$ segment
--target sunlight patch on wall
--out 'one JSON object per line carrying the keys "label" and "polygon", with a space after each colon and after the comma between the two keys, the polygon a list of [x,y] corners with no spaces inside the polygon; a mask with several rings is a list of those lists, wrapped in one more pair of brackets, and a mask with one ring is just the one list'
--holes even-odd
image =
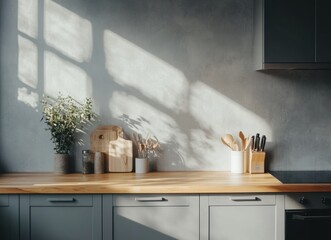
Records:
{"label": "sunlight patch on wall", "polygon": [[200,129],[192,129],[190,136],[190,146],[192,150],[192,157],[193,157],[192,161],[199,160],[200,164],[195,167],[202,170],[208,170],[229,171],[230,169],[230,151],[226,148],[222,146],[219,140],[219,134],[209,134],[205,131]]}
{"label": "sunlight patch on wall", "polygon": [[92,92],[92,88],[91,81],[89,77],[85,71],[73,64],[69,62],[62,59],[56,55],[50,52],[45,51],[45,69],[44,86],[44,90],[45,94],[56,98],[59,92],[65,95],[70,95],[76,100],[82,102],[86,97],[90,97]]}
{"label": "sunlight patch on wall", "polygon": [[114,79],[114,81],[123,86],[127,86],[135,88],[147,97],[158,102],[159,103],[177,113],[187,111],[188,82],[183,73],[177,69],[141,48],[109,30],[104,30],[104,43],[106,62],[106,68],[108,72]]}
{"label": "sunlight patch on wall", "polygon": [[18,88],[18,101],[20,101],[33,108],[37,110],[35,111],[39,111],[37,109],[39,101],[39,97],[38,94],[32,91],[28,92],[30,91],[26,88],[24,87],[20,88]]}
{"label": "sunlight patch on wall", "polygon": [[38,52],[37,47],[34,43],[27,39],[20,36],[18,36],[18,77],[20,81],[33,88],[36,88],[38,83]]}
{"label": "sunlight patch on wall", "polygon": [[147,135],[148,133],[155,134],[159,139],[159,140],[164,142],[170,140],[176,129],[178,129],[177,123],[172,118],[161,111],[144,102],[133,96],[127,94],[123,92],[114,92],[110,100],[109,107],[113,117],[118,118],[122,118],[123,115],[127,115],[130,119],[129,120],[133,120],[138,124],[134,127],[132,126],[131,128],[140,132],[144,135]]}
{"label": "sunlight patch on wall", "polygon": [[50,46],[54,48],[66,56],[78,62],[87,62],[90,60],[93,48],[92,31],[92,26],[90,22],[65,8],[51,0],[45,0],[45,23],[44,36],[46,43]]}
{"label": "sunlight patch on wall", "polygon": [[262,118],[246,108],[203,83],[201,82],[197,82],[191,86],[190,111],[202,128],[208,130],[218,138],[214,140],[219,142],[219,137],[227,133],[238,135],[238,133],[241,129],[245,134],[254,134],[258,132],[267,136],[269,142],[272,140],[272,130],[268,123]]}
{"label": "sunlight patch on wall", "polygon": [[[162,144],[176,146],[176,154],[180,156],[183,159],[188,159],[187,153],[188,151],[188,143],[186,135],[182,133],[174,119],[157,109],[133,96],[127,94],[123,92],[114,92],[109,103],[109,108],[114,118],[121,119],[126,122],[129,128],[138,133],[141,133],[144,138],[148,134],[155,135]],[[168,158],[169,162],[165,163],[169,168],[177,164],[170,161],[173,161]],[[122,119],[124,115],[126,119]],[[188,166],[189,163],[184,163]]]}
{"label": "sunlight patch on wall", "polygon": [[28,35],[33,38],[36,38],[38,33],[38,0],[18,0],[18,15],[17,24],[18,30]]}

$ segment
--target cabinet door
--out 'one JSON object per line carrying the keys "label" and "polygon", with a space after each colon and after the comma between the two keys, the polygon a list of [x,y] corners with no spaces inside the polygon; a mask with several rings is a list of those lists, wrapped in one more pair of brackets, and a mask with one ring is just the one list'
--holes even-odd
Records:
{"label": "cabinet door", "polygon": [[18,240],[19,238],[19,203],[18,196],[16,195],[0,195],[0,239],[3,240]]}
{"label": "cabinet door", "polygon": [[140,239],[149,240],[156,240],[185,239],[190,240],[199,239],[199,196],[172,196],[168,195],[160,196],[146,196],[132,195],[130,196],[114,196],[114,207],[113,211],[114,217],[113,219],[114,223],[113,233],[114,231],[114,240]]}
{"label": "cabinet door", "polygon": [[315,62],[315,0],[302,0],[298,1],[288,0],[264,0],[265,8],[264,42],[265,46],[264,61],[266,63],[310,63]]}
{"label": "cabinet door", "polygon": [[210,239],[219,239],[244,240],[242,239],[251,240],[270,240],[275,239],[275,206],[211,206],[210,209]]}
{"label": "cabinet door", "polygon": [[29,196],[25,195],[21,197],[21,239],[42,240],[57,240],[61,239],[72,240],[98,240],[102,238],[102,229],[101,196],[97,195],[35,195]]}
{"label": "cabinet door", "polygon": [[319,62],[331,62],[331,1],[329,0],[316,0],[316,61]]}
{"label": "cabinet door", "polygon": [[270,240],[283,239],[284,233],[280,233],[284,228],[280,225],[278,229],[278,224],[284,225],[278,218],[281,218],[285,214],[281,212],[277,212],[276,197],[275,195],[242,195],[236,196],[211,196],[209,199],[209,239],[212,240],[243,240],[241,239],[250,240]]}

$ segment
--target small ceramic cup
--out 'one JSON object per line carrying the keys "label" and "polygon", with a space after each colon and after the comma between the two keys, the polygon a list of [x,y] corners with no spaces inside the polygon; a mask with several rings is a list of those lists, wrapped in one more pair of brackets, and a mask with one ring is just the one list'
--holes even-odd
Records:
{"label": "small ceramic cup", "polygon": [[145,173],[149,172],[149,160],[146,158],[136,158],[135,161],[135,172],[138,173]]}
{"label": "small ceramic cup", "polygon": [[244,173],[244,161],[243,152],[241,151],[231,151],[231,172],[234,173]]}

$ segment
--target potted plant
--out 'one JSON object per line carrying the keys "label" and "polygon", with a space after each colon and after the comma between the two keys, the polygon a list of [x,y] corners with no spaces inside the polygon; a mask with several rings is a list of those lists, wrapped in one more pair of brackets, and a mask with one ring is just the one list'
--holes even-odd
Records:
{"label": "potted plant", "polygon": [[95,115],[92,110],[92,101],[90,98],[86,98],[84,103],[82,104],[76,101],[70,96],[65,97],[60,93],[56,99],[53,99],[46,95],[43,95],[42,102],[42,111],[43,115],[42,119],[47,124],[47,128],[45,129],[51,131],[51,141],[55,144],[54,173],[69,173],[69,167],[70,153],[75,142],[75,133],[82,130],[85,124],[94,119]]}

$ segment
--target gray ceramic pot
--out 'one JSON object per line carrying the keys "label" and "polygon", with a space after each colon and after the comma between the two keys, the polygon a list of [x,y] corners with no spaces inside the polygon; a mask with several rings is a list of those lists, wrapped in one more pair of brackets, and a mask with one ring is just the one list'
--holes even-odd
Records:
{"label": "gray ceramic pot", "polygon": [[68,154],[55,154],[54,157],[54,173],[59,174],[65,174],[69,173],[70,159],[70,155]]}

